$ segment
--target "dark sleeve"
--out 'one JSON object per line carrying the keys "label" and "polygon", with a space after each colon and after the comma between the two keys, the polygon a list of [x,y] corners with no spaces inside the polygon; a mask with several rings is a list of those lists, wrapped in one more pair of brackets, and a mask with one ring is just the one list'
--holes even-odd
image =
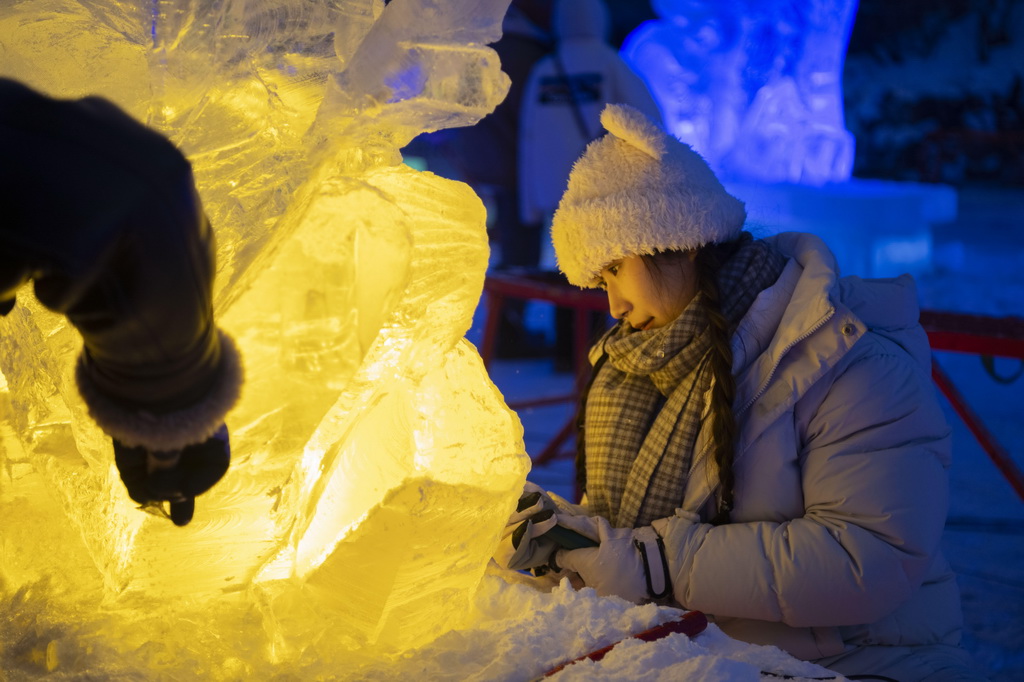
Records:
{"label": "dark sleeve", "polygon": [[66,316],[82,335],[84,345],[76,377],[91,414],[109,434],[128,444],[167,449],[206,439],[218,426],[237,393],[240,374],[232,345],[214,326],[211,299],[214,265],[212,232],[197,196],[189,162],[166,138],[140,124],[111,103],[98,98],[64,101],[46,97],[12,81],[0,79],[0,247],[7,257],[0,264],[0,286],[32,278],[39,302]]}
{"label": "dark sleeve", "polygon": [[[123,219],[129,211],[145,204],[154,209],[178,204],[178,196],[192,185],[189,165],[177,149],[163,137],[133,120],[112,104],[99,98],[65,101],[48,98],[16,82],[0,78],[0,241],[11,262],[16,259],[32,278],[59,277],[69,281],[58,291],[50,291],[46,304],[64,313],[110,248],[127,227]],[[179,214],[195,212],[191,206],[176,206]]]}

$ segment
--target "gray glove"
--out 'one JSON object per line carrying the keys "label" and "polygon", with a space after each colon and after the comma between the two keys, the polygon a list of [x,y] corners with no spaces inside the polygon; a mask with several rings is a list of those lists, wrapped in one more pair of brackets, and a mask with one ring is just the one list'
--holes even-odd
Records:
{"label": "gray glove", "polygon": [[559,551],[553,559],[558,568],[576,572],[587,586],[592,587],[601,596],[615,595],[635,603],[664,598],[672,594],[671,572],[666,556],[664,543],[660,535],[650,526],[635,528],[613,528],[604,517],[567,517],[559,521],[579,533],[596,536],[600,544],[595,548]]}
{"label": "gray glove", "polygon": [[558,524],[558,516],[573,516],[573,512],[584,510],[579,505],[572,505],[559,496],[548,493],[532,483],[527,482],[516,511],[510,516],[494,559],[503,567],[512,570],[532,569],[538,576],[548,572],[552,556],[560,549],[574,549],[596,546],[596,541]]}

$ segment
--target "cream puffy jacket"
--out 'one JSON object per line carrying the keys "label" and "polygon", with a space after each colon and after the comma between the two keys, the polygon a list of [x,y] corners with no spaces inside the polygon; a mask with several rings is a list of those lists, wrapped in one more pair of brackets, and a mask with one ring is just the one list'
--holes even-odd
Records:
{"label": "cream puffy jacket", "polygon": [[[939,547],[947,511],[951,435],[931,383],[928,339],[918,322],[919,313],[913,279],[869,280],[838,276],[834,258],[817,236],[786,232],[769,239],[791,259],[778,282],[759,296],[734,337],[739,439],[735,463],[737,489],[731,525],[693,524],[681,515],[652,524],[665,541],[676,601],[686,608],[704,611],[728,634],[744,641],[777,646],[800,658],[812,660],[837,654],[857,646],[885,645],[958,644],[961,626],[959,592]],[[685,493],[682,511],[701,512],[714,498],[702,462],[697,462]]]}

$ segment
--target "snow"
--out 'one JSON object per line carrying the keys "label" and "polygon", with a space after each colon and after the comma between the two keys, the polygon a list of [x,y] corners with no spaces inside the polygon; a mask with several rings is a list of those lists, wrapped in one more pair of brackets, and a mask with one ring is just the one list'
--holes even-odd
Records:
{"label": "snow", "polygon": [[420,650],[406,654],[397,662],[384,662],[359,671],[353,679],[397,679],[411,675],[430,680],[503,681],[532,680],[559,665],[600,648],[622,641],[599,661],[584,660],[567,667],[549,678],[557,681],[626,680],[642,681],[696,679],[734,681],[758,680],[762,670],[801,679],[833,675],[819,666],[796,660],[776,648],[751,645],[731,639],[713,625],[692,639],[677,633],[649,643],[628,637],[681,616],[683,611],[649,604],[638,606],[617,598],[601,598],[589,587],[576,592],[566,580],[559,584],[531,584],[535,580],[496,570],[486,576],[477,595],[472,628],[447,633]]}
{"label": "snow", "polygon": [[[963,3],[937,3],[921,21],[930,28],[904,32],[899,39],[848,54],[843,75],[845,121],[858,142],[855,173],[907,179],[932,176],[958,182],[966,178],[996,178],[1020,184],[1019,158],[1012,145],[1001,143],[978,147],[939,144],[936,140],[923,144],[933,134],[981,131],[1011,140],[1021,129],[1021,84],[1024,77],[1024,2],[971,2]],[[942,21],[943,13],[955,4],[964,11],[956,21]]]}
{"label": "snow", "polygon": [[1024,4],[1014,2],[1007,24],[1008,33],[1017,39],[992,48],[987,63],[977,62],[977,39],[980,14],[972,12],[949,24],[934,50],[928,54],[908,54],[881,67],[873,55],[851,55],[847,57],[844,73],[844,98],[848,106],[854,106],[858,118],[878,118],[881,98],[887,92],[894,92],[906,97],[932,96],[955,99],[965,98],[970,94],[986,95],[996,92],[1008,92],[1015,78],[1020,77],[1024,56]]}

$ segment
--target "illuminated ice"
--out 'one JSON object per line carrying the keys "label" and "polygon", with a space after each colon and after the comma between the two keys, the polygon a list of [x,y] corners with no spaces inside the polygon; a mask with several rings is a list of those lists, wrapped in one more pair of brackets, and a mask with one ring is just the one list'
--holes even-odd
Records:
{"label": "illuminated ice", "polygon": [[652,6],[661,18],[641,25],[625,41],[621,52],[634,69],[642,75],[661,107],[668,130],[702,154],[717,172],[738,180],[818,185],[850,179],[855,141],[844,125],[841,84],[843,62],[857,4],[856,0],[814,0],[797,4],[789,0],[745,0],[725,3],[712,0],[654,0]]}
{"label": "illuminated ice", "polygon": [[856,0],[815,0],[803,4],[780,0],[721,3],[708,0],[658,0],[651,3],[661,18],[641,25],[624,41],[622,54],[647,83],[662,109],[666,129],[701,153],[724,179],[732,194],[745,201],[751,226],[759,236],[792,229],[821,235],[836,254],[842,272],[864,276],[894,276],[906,272],[920,275],[932,261],[932,225],[956,218],[956,190],[944,186],[851,179],[855,138],[845,129],[841,86],[843,63],[857,5]]}
{"label": "illuminated ice", "polygon": [[150,670],[195,664],[197,675],[230,676],[248,670],[241,660],[315,661],[326,669],[356,650],[395,651],[419,645],[460,624],[528,470],[520,424],[489,379],[475,349],[463,338],[481,293],[488,256],[484,206],[466,185],[403,166],[400,149],[419,133],[476,123],[502,100],[509,85],[492,50],[509,0],[344,0],[137,0],[22,0],[0,9],[0,72],[61,98],[101,94],[168,135],[189,156],[218,241],[217,311],[220,324],[238,340],[245,358],[246,382],[240,404],[228,417],[235,460],[226,478],[197,502],[196,519],[184,530],[135,509],[117,478],[109,441],[87,417],[69,373],[80,342],[75,332],[21,291],[16,309],[0,322],[0,367],[9,385],[0,421],[4,544],[18,549],[0,551],[0,579],[10,587],[42,580],[49,609],[87,610],[104,632],[90,651],[112,646]]}

